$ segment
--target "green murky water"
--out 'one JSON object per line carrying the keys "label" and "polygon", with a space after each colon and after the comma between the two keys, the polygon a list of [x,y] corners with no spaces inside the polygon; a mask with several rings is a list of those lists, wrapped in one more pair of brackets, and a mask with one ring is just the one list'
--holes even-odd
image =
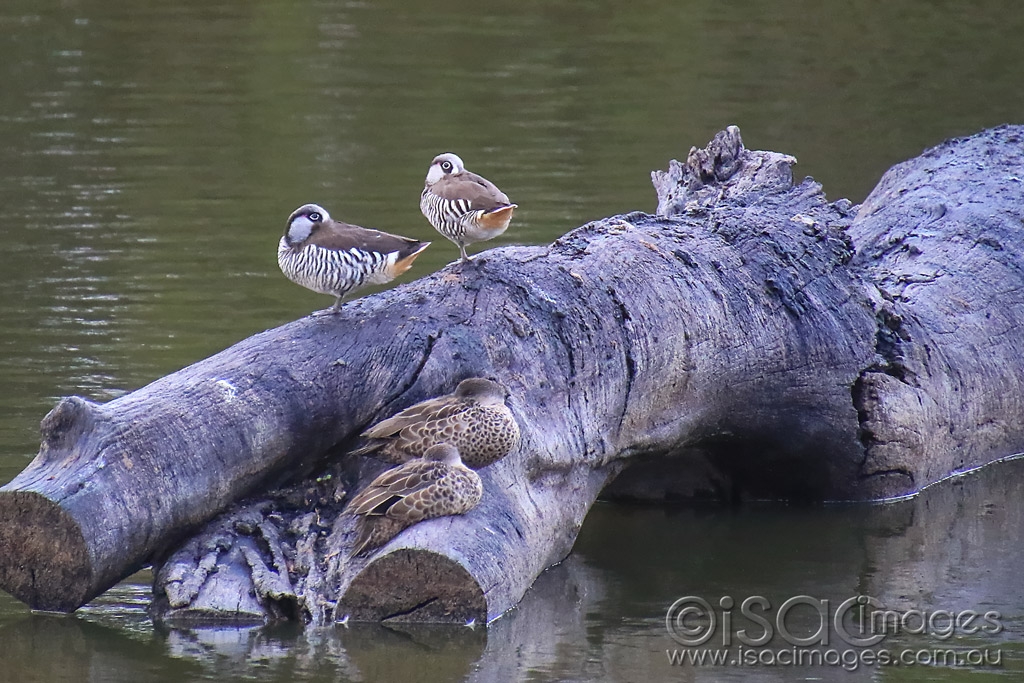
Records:
{"label": "green murky water", "polygon": [[[753,3],[374,2],[6,0],[0,7],[0,327],[0,484],[12,478],[38,450],[38,422],[60,395],[78,394],[103,402],[265,329],[330,303],[291,284],[277,272],[274,247],[290,210],[315,200],[342,219],[423,239],[439,240],[417,211],[423,175],[433,154],[450,149],[500,185],[521,208],[511,229],[495,243],[544,243],[593,218],[655,205],[648,174],[733,122],[742,128],[747,146],[797,155],[799,172],[821,180],[832,198],[862,199],[887,167],[945,138],[1024,118],[1023,12],[1015,2]],[[0,681],[365,680],[789,680],[793,679],[1014,680],[1024,671],[1024,586],[1020,566],[1022,463],[1008,463],[937,488],[915,501],[880,507],[671,510],[600,505],[592,512],[573,557],[543,576],[522,606],[487,630],[388,632],[351,627],[303,634],[289,629],[157,632],[145,617],[146,577],[120,585],[72,618],[33,615],[7,596],[0,596]],[[670,666],[664,612],[679,597],[763,596],[775,605],[801,593],[839,603],[862,592],[909,610],[1000,611],[1000,634],[894,635],[885,646],[1001,650],[1001,667],[865,666],[850,675],[840,667]],[[435,270],[456,257],[455,248],[438,240],[403,280]]]}

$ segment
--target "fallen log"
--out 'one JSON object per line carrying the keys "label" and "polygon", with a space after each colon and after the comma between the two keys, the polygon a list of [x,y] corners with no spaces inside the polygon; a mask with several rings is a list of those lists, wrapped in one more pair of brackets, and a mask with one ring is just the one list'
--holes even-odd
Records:
{"label": "fallen log", "polygon": [[[43,422],[40,455],[0,492],[0,586],[37,609],[73,610],[144,563],[156,563],[155,612],[163,620],[230,617],[485,622],[514,606],[541,571],[566,556],[597,494],[645,497],[698,496],[724,500],[769,497],[860,500],[906,495],[950,473],[1022,450],[1022,339],[1016,323],[1024,297],[1020,264],[1024,149],[1021,127],[1005,127],[944,144],[892,169],[860,209],[843,200],[831,203],[811,178],[793,186],[790,156],[745,150],[734,127],[655,178],[659,215],[633,213],[587,224],[546,247],[498,248],[410,284],[347,304],[339,315],[308,318],[265,332],[105,405],[64,399]],[[506,386],[523,435],[518,451],[482,470],[484,501],[464,516],[430,520],[404,532],[374,555],[350,560],[354,520],[340,513],[346,493],[381,471],[374,461],[344,456],[361,428],[421,400],[449,392],[467,376],[493,377]]]}

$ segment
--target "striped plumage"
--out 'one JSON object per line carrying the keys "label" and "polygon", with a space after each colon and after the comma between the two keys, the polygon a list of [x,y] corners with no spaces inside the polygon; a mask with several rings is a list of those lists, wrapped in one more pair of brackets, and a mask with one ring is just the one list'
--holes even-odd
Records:
{"label": "striped plumage", "polygon": [[427,400],[410,407],[364,431],[361,436],[369,442],[354,454],[370,454],[383,460],[399,463],[421,456],[432,446],[439,443],[450,443],[458,449],[464,462],[472,468],[484,467],[507,455],[520,441],[520,428],[505,401],[508,392],[501,384],[485,378],[469,378],[460,382],[454,393]]}
{"label": "striped plumage", "polygon": [[483,486],[479,475],[462,463],[458,449],[448,444],[438,444],[427,450],[422,457],[382,473],[354,497],[345,510],[358,517],[358,535],[352,555],[360,555],[382,546],[403,530],[421,521],[438,517],[465,513],[477,505],[482,498]]}
{"label": "striped plumage", "polygon": [[434,158],[428,171],[420,203],[421,211],[436,230],[459,247],[462,261],[469,261],[465,248],[468,244],[491,239],[501,234],[507,229],[516,205],[489,180],[466,170],[460,157],[452,153],[443,153]]}
{"label": "striped plumage", "polygon": [[410,239],[333,220],[325,209],[315,204],[306,204],[294,211],[289,217],[285,232],[279,243],[278,262],[283,273],[292,281],[315,292],[332,295],[337,298],[330,312],[337,313],[344,297],[367,285],[386,283],[408,270],[415,259],[430,243]]}

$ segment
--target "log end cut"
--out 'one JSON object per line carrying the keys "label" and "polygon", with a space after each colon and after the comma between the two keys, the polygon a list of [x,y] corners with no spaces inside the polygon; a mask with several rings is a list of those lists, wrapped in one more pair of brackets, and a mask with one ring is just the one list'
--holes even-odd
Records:
{"label": "log end cut", "polygon": [[487,619],[487,604],[483,591],[471,574],[453,559],[429,550],[403,548],[379,557],[366,566],[352,581],[338,605],[336,613],[343,619],[391,623],[412,622],[420,623],[485,624]]}
{"label": "log end cut", "polygon": [[0,553],[7,557],[18,558],[18,562],[0,562],[0,588],[37,610],[64,612],[71,612],[88,600],[93,589],[93,571],[87,546],[78,522],[59,505],[40,494],[28,491],[11,491],[0,496]]}

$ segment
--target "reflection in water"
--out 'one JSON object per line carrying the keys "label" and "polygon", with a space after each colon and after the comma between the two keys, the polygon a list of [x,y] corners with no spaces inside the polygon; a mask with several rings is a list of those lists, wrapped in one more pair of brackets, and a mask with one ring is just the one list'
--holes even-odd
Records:
{"label": "reflection in water", "polygon": [[[982,648],[1001,652],[1002,667],[985,669],[1012,681],[1024,674],[1024,580],[1019,571],[1024,512],[1018,503],[1024,493],[1024,459],[1004,463],[934,486],[915,499],[888,504],[796,508],[768,504],[740,509],[667,509],[600,504],[594,508],[572,556],[543,574],[518,607],[485,628],[349,625],[307,631],[295,625],[241,628],[153,629],[143,611],[149,589],[142,583],[124,583],[70,618],[38,615],[0,618],[0,639],[12,655],[7,672],[19,681],[17,667],[52,667],[54,681],[58,671],[77,681],[133,680],[144,681],[217,680],[241,675],[257,681],[376,680],[429,681],[507,681],[628,680],[647,681],[791,680],[795,673],[787,667],[670,667],[665,651],[679,647],[666,633],[665,612],[678,597],[701,596],[717,607],[722,596],[731,596],[737,605],[747,596],[764,596],[775,609],[792,596],[805,595],[837,605],[856,595],[871,595],[893,611],[999,611],[1003,630],[997,635],[954,633],[947,640],[941,628],[929,634],[892,634],[876,647],[889,649]],[[864,666],[851,673],[835,666],[801,667],[797,677],[841,681],[886,679],[888,670]],[[809,609],[794,611],[784,624],[798,637],[816,632],[818,615]],[[930,667],[928,675],[954,681],[972,675],[969,669]],[[732,638],[740,628],[762,631],[733,609]],[[777,634],[767,647],[784,650],[790,646]],[[849,649],[832,631],[830,647]],[[721,627],[706,646],[720,647]]]}

